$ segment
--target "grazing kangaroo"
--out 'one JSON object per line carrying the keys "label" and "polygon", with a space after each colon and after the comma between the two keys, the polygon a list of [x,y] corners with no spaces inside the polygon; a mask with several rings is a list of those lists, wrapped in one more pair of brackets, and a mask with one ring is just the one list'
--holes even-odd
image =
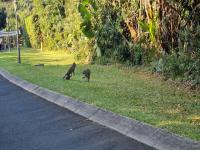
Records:
{"label": "grazing kangaroo", "polygon": [[90,69],[87,69],[83,71],[83,76],[84,74],[83,78],[86,78],[88,82],[90,81],[90,77],[91,73]]}
{"label": "grazing kangaroo", "polygon": [[63,79],[67,80],[71,80],[70,79],[72,76],[72,74],[75,75],[76,64],[74,62],[70,68],[69,68],[67,72],[64,76]]}

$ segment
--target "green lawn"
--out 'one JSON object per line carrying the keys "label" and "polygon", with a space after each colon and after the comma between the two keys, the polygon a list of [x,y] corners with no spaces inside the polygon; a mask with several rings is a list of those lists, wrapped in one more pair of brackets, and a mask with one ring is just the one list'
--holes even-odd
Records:
{"label": "green lawn", "polygon": [[[180,87],[177,87],[168,82],[163,81],[160,77],[156,77],[145,71],[137,71],[134,69],[125,69],[115,65],[111,66],[88,65],[84,64],[79,64],[76,71],[76,75],[69,81],[64,81],[62,77],[71,63],[74,61],[72,55],[62,52],[41,52],[36,50],[26,49],[22,49],[22,65],[17,65],[17,53],[16,51],[0,53],[0,68],[6,69],[12,73],[17,75],[24,79],[41,86],[70,96],[80,100],[114,112],[120,114],[145,122],[161,128],[166,128],[170,131],[200,141],[200,92],[190,92]],[[90,83],[85,82],[82,78],[82,72],[84,68],[90,68],[92,73]],[[39,63],[44,63],[46,67],[36,67],[33,65]]]}

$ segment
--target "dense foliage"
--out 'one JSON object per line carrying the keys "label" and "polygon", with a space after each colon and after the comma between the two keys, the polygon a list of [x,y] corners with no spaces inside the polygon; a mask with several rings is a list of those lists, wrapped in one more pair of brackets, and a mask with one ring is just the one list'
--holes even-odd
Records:
{"label": "dense foliage", "polygon": [[186,0],[182,1],[176,0],[172,1],[164,0],[114,0],[109,1],[103,0],[99,1],[87,0],[81,0],[80,6],[79,10],[83,19],[83,33],[87,32],[85,35],[89,37],[93,34],[94,47],[96,51],[95,57],[101,56],[100,59],[104,62],[113,61],[125,62],[130,65],[135,65],[148,64],[157,61],[153,65],[153,71],[160,73],[168,77],[179,78],[183,80],[188,80],[193,81],[193,85],[200,84],[200,6],[200,2],[197,0]]}
{"label": "dense foliage", "polygon": [[199,0],[109,0],[81,0],[77,1],[73,0],[47,0],[43,1],[39,0],[18,0],[18,13],[20,17],[20,22],[25,45],[37,48],[51,49],[53,50],[64,49],[72,51],[78,60],[82,60],[87,58],[87,60],[94,60],[102,64],[114,62],[126,63],[128,65],[133,65],[152,64],[154,72],[160,73],[168,77],[179,78],[192,81],[193,85],[199,84],[200,80],[200,4]]}
{"label": "dense foliage", "polygon": [[0,0],[0,9],[1,15],[4,15],[0,17],[3,17],[0,20],[0,24],[4,24],[4,25],[1,29],[7,30],[11,30],[15,29],[15,15],[13,5],[12,0]]}

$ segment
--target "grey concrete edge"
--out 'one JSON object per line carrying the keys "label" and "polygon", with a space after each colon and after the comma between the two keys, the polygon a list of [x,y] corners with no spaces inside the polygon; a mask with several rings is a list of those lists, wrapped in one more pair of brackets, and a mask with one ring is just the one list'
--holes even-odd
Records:
{"label": "grey concrete edge", "polygon": [[140,122],[136,120],[116,114],[111,112],[80,101],[76,100],[72,98],[44,88],[38,86],[21,79],[11,74],[7,71],[3,69],[0,69],[0,75],[1,75],[8,80],[18,86],[53,103],[72,111],[80,115],[100,124],[112,129],[137,141],[145,144],[154,148],[161,150],[200,150],[200,143],[184,137],[174,134],[162,129],[154,127],[145,123]]}

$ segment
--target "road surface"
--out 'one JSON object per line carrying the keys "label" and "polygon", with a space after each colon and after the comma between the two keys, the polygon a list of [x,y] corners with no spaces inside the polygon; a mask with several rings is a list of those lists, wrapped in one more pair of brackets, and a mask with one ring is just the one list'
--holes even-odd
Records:
{"label": "road surface", "polygon": [[149,147],[119,133],[103,126],[93,122],[68,110],[58,106],[45,100],[22,89],[18,87],[7,81],[7,80],[0,76],[0,150],[153,150],[153,148]]}

